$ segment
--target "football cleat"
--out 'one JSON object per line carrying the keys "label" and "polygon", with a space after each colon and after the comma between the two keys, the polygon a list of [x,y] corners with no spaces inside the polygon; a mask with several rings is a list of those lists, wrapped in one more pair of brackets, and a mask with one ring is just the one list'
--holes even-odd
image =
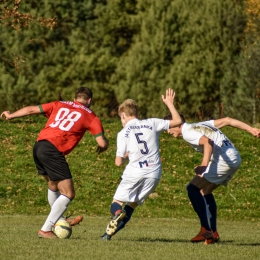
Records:
{"label": "football cleat", "polygon": [[120,210],[113,218],[109,223],[107,226],[106,231],[107,234],[110,235],[110,236],[114,234],[117,228],[119,222],[126,217],[126,212],[124,210]]}
{"label": "football cleat", "polygon": [[191,242],[205,242],[205,244],[209,244],[212,243],[211,240],[214,241],[214,236],[212,231],[211,230],[207,230],[203,227],[201,227],[201,229],[199,233],[193,238],[192,237]]}
{"label": "football cleat", "polygon": [[214,238],[209,238],[204,241],[204,245],[212,244],[216,242],[215,241]]}
{"label": "football cleat", "polygon": [[38,233],[38,237],[40,238],[51,239],[59,238],[51,231],[44,231],[40,230]]}
{"label": "football cleat", "polygon": [[74,226],[79,224],[83,219],[83,216],[78,216],[74,218],[65,218],[65,220],[71,225],[69,226]]}
{"label": "football cleat", "polygon": [[213,232],[213,234],[215,243],[216,241],[217,243],[220,239],[220,237],[217,231]]}
{"label": "football cleat", "polygon": [[111,235],[109,235],[106,233],[104,233],[101,237],[102,240],[106,241],[110,241],[111,239]]}

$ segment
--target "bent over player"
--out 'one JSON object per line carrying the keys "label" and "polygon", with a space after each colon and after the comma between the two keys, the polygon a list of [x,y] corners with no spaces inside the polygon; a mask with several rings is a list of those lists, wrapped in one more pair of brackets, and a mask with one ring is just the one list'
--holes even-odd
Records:
{"label": "bent over player", "polygon": [[[116,234],[120,229],[124,228],[126,224],[130,219],[136,207],[143,204],[146,198],[154,191],[160,180],[162,171],[159,150],[159,135],[163,130],[167,130],[171,127],[181,124],[181,119],[173,104],[175,94],[171,88],[166,91],[166,97],[162,96],[162,100],[168,107],[172,115],[173,120],[167,120],[152,118],[144,120],[139,120],[138,117],[137,105],[135,101],[130,99],[125,100],[119,107],[118,112],[123,128],[117,135],[117,149],[115,163],[118,167],[122,165],[129,159],[129,162],[125,168],[119,185],[114,195],[112,203],[110,207],[110,211],[114,216],[108,225],[106,231],[101,238],[104,240],[110,240],[112,236]],[[123,210],[121,207],[126,203]]]}
{"label": "bent over player", "polygon": [[[240,154],[233,144],[219,129],[225,126],[230,126],[247,131],[256,137],[260,137],[260,130],[252,127],[240,121],[228,117],[215,120],[211,120],[207,121],[190,124],[186,123],[184,117],[182,116],[182,124],[168,130],[169,134],[176,138],[180,136],[187,142],[197,151],[202,153],[203,157],[200,165],[195,167],[194,170],[196,174],[187,186],[187,193],[195,212],[196,212],[200,221],[201,227],[200,231],[197,236],[191,239],[191,242],[204,242],[204,245],[219,241],[219,235],[217,231],[217,208],[215,199],[212,193],[218,186],[222,185],[226,186],[235,173],[239,168],[241,161]],[[170,119],[171,115],[164,118]]]}
{"label": "bent over player", "polygon": [[[58,220],[62,217],[68,206],[75,196],[75,192],[72,177],[65,155],[69,154],[76,146],[87,130],[94,136],[98,146],[98,153],[105,151],[108,147],[108,141],[104,135],[103,127],[101,121],[90,108],[93,94],[89,88],[85,87],[80,87],[76,92],[74,101],[58,101],[36,106],[31,106],[25,107],[13,113],[5,110],[1,115],[1,117],[5,116],[6,120],[8,120],[33,114],[44,114],[48,119],[46,125],[40,132],[33,149],[33,155],[35,164],[39,174],[44,176],[48,184],[48,200],[51,207],[51,210],[44,224],[38,234],[39,238],[58,238],[52,231],[52,228]],[[83,216],[79,216],[74,219],[67,219],[72,226],[77,224],[82,220]]]}

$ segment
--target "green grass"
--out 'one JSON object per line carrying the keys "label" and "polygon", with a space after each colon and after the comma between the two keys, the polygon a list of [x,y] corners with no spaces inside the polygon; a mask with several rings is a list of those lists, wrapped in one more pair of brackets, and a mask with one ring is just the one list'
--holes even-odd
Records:
{"label": "green grass", "polygon": [[[32,156],[32,148],[40,130],[44,126],[45,118],[36,116],[10,121],[0,120],[0,127],[1,131],[0,138],[0,172],[1,176],[0,191],[0,214],[47,214],[49,210],[46,198],[47,194],[45,182],[37,174]],[[104,216],[109,214],[109,206],[123,171],[124,167],[116,167],[114,163],[116,148],[116,136],[121,127],[120,120],[103,120],[106,134],[110,142],[109,150],[99,156],[95,153],[96,144],[92,136],[87,133],[78,146],[67,158],[74,178],[76,193],[76,197],[69,207],[68,214],[83,214],[89,216]],[[162,133],[160,138],[161,156],[163,163],[163,176],[158,188],[153,195],[143,206],[136,210],[135,215],[139,217],[158,217],[179,218],[186,216],[195,217],[186,193],[185,186],[194,175],[193,170],[194,166],[200,164],[201,154],[197,153],[185,142],[181,139],[174,139],[166,133]],[[260,139],[256,139],[248,133],[227,127],[223,131],[227,134],[241,152],[242,164],[227,188],[221,186],[215,193],[219,209],[219,219],[259,221],[260,213],[260,197],[258,192],[260,184],[259,174],[260,158],[259,153]]]}
{"label": "green grass", "polygon": [[116,259],[133,260],[165,260],[177,259],[182,260],[192,259],[194,260],[219,259],[226,260],[251,259],[255,260],[259,259],[260,251],[260,229],[259,224],[248,223],[247,221],[236,222],[230,221],[220,221],[220,232],[222,239],[219,243],[205,246],[203,243],[193,244],[188,241],[198,232],[197,220],[182,218],[183,219],[168,218],[139,218],[133,217],[132,221],[110,241],[102,241],[100,238],[104,231],[109,217],[86,217],[83,221],[81,225],[73,227],[73,232],[70,239],[47,240],[39,239],[37,236],[38,229],[45,219],[45,216],[17,216],[1,216],[0,219],[3,228],[1,230],[0,259],[30,260],[35,259],[43,260],[48,259],[85,259],[89,260],[96,259],[101,260],[105,259],[112,260]]}
{"label": "green grass", "polygon": [[1,176],[0,191],[0,218],[3,228],[1,232],[0,253],[0,259],[113,259],[119,257],[123,259],[175,259],[202,259],[202,251],[208,256],[204,259],[245,259],[258,259],[260,254],[259,239],[260,198],[259,193],[260,139],[256,139],[249,134],[229,127],[222,129],[233,142],[240,151],[242,159],[242,165],[227,188],[221,187],[214,192],[218,208],[219,229],[222,239],[221,243],[206,247],[189,243],[190,238],[198,232],[199,224],[196,216],[190,204],[186,193],[185,186],[194,175],[193,168],[200,163],[201,155],[197,153],[186,143],[181,139],[175,139],[163,132],[160,139],[161,155],[163,165],[163,177],[158,187],[151,197],[139,208],[134,213],[133,220],[128,224],[128,228],[120,233],[109,243],[102,243],[99,238],[104,230],[110,215],[109,207],[124,167],[116,167],[114,163],[116,148],[116,136],[121,127],[120,120],[103,119],[106,135],[110,142],[109,150],[99,156],[95,153],[96,144],[91,134],[86,134],[76,149],[67,157],[74,179],[76,191],[76,197],[70,205],[67,214],[75,215],[80,214],[84,215],[85,219],[81,226],[75,228],[71,239],[52,242],[43,240],[37,238],[37,233],[49,212],[49,207],[47,201],[47,190],[45,181],[37,174],[32,156],[32,148],[39,132],[45,123],[45,117],[36,116],[10,121],[0,120],[0,172]]}

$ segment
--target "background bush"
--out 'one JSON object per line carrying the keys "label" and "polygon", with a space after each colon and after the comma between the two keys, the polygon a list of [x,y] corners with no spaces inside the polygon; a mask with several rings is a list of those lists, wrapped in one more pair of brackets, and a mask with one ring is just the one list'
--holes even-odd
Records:
{"label": "background bush", "polygon": [[[65,0],[49,1],[22,0],[19,10],[24,13],[29,13],[35,17],[55,17],[58,25],[51,30],[34,23],[25,28],[21,27],[19,31],[0,23],[1,41],[0,45],[2,65],[0,69],[1,76],[0,83],[1,110],[20,107],[25,105],[49,102],[58,97],[61,92],[65,99],[71,99],[76,89],[83,84],[94,90],[94,110],[102,117],[115,117],[118,104],[126,98],[134,98],[138,103],[143,117],[160,116],[165,113],[165,107],[158,100],[158,93],[163,94],[165,89],[169,87],[174,88],[177,94],[178,109],[188,117],[195,119],[215,118],[227,115],[252,123],[259,122],[259,40],[259,19],[257,1],[231,0],[209,1],[158,0],[148,1],[126,0],[100,1],[88,0],[71,1]],[[5,59],[15,60],[20,66],[20,73],[6,63]],[[0,4],[2,11],[5,2],[13,2],[9,0]]]}

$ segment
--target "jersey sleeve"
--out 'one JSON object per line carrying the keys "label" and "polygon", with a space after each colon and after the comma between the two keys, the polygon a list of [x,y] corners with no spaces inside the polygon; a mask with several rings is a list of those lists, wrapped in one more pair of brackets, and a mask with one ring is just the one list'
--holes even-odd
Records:
{"label": "jersey sleeve", "polygon": [[39,110],[40,108],[41,114],[42,114],[48,118],[49,118],[52,112],[56,102],[50,102],[52,103],[48,103],[39,105]]}
{"label": "jersey sleeve", "polygon": [[92,121],[90,125],[89,126],[88,131],[95,137],[96,137],[100,136],[104,134],[104,131],[103,126],[99,118],[96,116]]}
{"label": "jersey sleeve", "polygon": [[165,130],[166,132],[169,128],[170,122],[170,120],[166,120],[157,118],[153,118],[154,125],[156,132],[160,132]]}
{"label": "jersey sleeve", "polygon": [[124,157],[125,153],[127,152],[126,149],[126,143],[125,143],[126,141],[122,133],[123,132],[119,132],[117,136],[117,147],[116,156],[123,157]]}
{"label": "jersey sleeve", "polygon": [[206,122],[208,122],[208,123],[215,127],[216,127],[215,124],[215,120],[210,120]]}
{"label": "jersey sleeve", "polygon": [[183,139],[192,145],[199,145],[200,138],[204,135],[204,134],[196,130],[195,131],[194,125],[183,124],[185,125],[185,129],[183,133],[182,132],[183,136]]}

